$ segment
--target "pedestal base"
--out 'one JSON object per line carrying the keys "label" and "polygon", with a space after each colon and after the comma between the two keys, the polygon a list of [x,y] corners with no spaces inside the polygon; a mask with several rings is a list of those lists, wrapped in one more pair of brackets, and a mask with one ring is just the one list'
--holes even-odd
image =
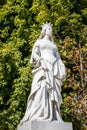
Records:
{"label": "pedestal base", "polygon": [[22,126],[18,125],[17,130],[73,130],[72,125],[72,123],[63,122],[53,121],[49,122],[51,121],[38,121],[34,120],[36,121],[29,121],[25,122],[21,125]]}

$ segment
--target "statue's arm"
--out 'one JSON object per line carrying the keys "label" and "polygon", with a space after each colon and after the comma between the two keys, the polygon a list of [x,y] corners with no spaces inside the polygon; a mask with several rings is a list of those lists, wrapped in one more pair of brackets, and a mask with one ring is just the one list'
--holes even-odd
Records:
{"label": "statue's arm", "polygon": [[40,59],[41,59],[39,46],[35,46],[33,50],[31,51],[33,51],[32,54],[31,58],[30,63],[35,66],[36,66],[37,68],[40,63]]}
{"label": "statue's arm", "polygon": [[36,46],[35,49],[34,55],[34,59],[36,62],[40,60],[40,51],[39,46]]}
{"label": "statue's arm", "polygon": [[60,75],[62,75],[61,78],[62,81],[66,80],[66,69],[64,64],[62,60],[61,59],[58,49],[56,47],[55,52],[55,56],[58,60],[58,63],[60,67],[59,66],[60,70]]}
{"label": "statue's arm", "polygon": [[57,59],[60,59],[60,55],[57,48],[54,50],[54,54]]}
{"label": "statue's arm", "polygon": [[37,46],[36,45],[35,51],[34,58],[36,62],[36,67],[37,67],[41,66],[45,71],[46,69],[46,68],[43,58],[41,57],[40,48]]}

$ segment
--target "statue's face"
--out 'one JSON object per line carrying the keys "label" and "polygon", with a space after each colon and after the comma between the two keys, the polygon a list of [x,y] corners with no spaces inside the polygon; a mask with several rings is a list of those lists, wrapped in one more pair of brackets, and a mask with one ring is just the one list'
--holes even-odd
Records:
{"label": "statue's face", "polygon": [[46,35],[51,36],[52,36],[52,27],[48,26],[46,30]]}

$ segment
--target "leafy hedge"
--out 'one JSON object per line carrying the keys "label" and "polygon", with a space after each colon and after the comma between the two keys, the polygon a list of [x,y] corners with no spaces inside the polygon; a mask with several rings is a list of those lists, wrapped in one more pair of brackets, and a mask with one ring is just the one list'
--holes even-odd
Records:
{"label": "leafy hedge", "polygon": [[67,69],[67,80],[63,83],[62,91],[63,103],[61,107],[61,113],[64,121],[69,121],[73,123],[74,130],[87,130],[87,105],[86,107],[87,101],[87,71],[87,23],[87,1],[85,0],[76,1],[76,0],[37,0],[1,0],[0,3],[0,130],[16,130],[17,125],[24,114],[26,108],[26,104],[28,96],[30,92],[31,87],[32,77],[31,71],[32,67],[29,62],[31,53],[32,47],[37,38],[39,37],[42,23],[50,20],[53,24],[53,35],[56,43],[60,52],[61,57]]}

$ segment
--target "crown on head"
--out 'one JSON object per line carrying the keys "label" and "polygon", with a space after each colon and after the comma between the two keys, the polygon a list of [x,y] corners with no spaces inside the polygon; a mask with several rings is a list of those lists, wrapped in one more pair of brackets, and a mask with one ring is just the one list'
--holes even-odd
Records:
{"label": "crown on head", "polygon": [[45,23],[43,23],[42,26],[42,30],[46,30],[48,26],[49,27],[52,27],[52,25],[50,21],[49,23],[47,22]]}

